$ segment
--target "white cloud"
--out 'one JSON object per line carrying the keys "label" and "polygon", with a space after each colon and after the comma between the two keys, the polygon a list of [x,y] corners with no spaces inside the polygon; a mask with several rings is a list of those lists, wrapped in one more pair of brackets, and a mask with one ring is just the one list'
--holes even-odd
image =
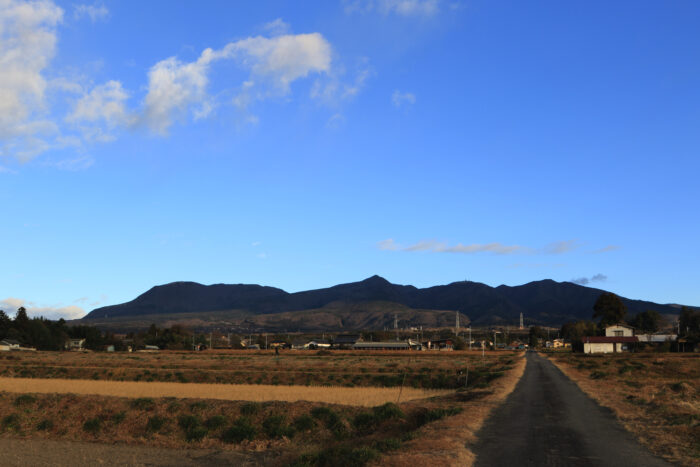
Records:
{"label": "white cloud", "polygon": [[127,109],[125,103],[130,96],[122,87],[122,83],[113,80],[93,88],[89,93],[82,96],[76,103],[71,113],[66,117],[66,121],[74,124],[80,128],[85,139],[89,141],[109,141],[114,138],[107,130],[111,130],[118,126],[129,126],[133,121],[133,117]]}
{"label": "white cloud", "polygon": [[66,319],[77,319],[85,316],[85,310],[79,306],[71,305],[67,306],[57,305],[39,305],[33,302],[18,298],[10,297],[0,301],[0,310],[4,310],[8,316],[13,316],[19,307],[25,307],[27,311],[28,316],[33,317],[43,317],[49,319],[56,320],[61,318]]}
{"label": "white cloud", "polygon": [[439,12],[439,0],[345,0],[345,13],[352,13],[356,12],[365,13],[376,11],[385,15],[394,14],[402,16],[432,16]]}
{"label": "white cloud", "polygon": [[263,26],[263,30],[272,36],[283,35],[289,33],[291,29],[289,24],[285,22],[280,18],[279,18],[267,23]]}
{"label": "white cloud", "polygon": [[22,161],[29,160],[50,147],[48,139],[57,132],[56,125],[46,119],[45,110],[45,91],[47,87],[46,79],[42,74],[54,55],[56,42],[56,26],[62,21],[63,11],[49,0],[42,0],[29,3],[15,0],[0,0],[0,155],[13,155]]}
{"label": "white cloud", "polygon": [[268,38],[257,36],[229,43],[220,50],[205,49],[195,62],[184,63],[173,57],[157,63],[149,72],[148,93],[145,100],[145,121],[156,133],[165,134],[175,118],[183,115],[191,109],[195,118],[206,116],[211,105],[206,91],[211,64],[221,60],[233,60],[250,72],[250,78],[243,83],[240,93],[233,100],[234,105],[242,109],[247,108],[252,101],[272,96],[283,96],[289,93],[291,83],[312,73],[330,72],[331,66],[331,46],[320,33],[285,35]]}
{"label": "white cloud", "polygon": [[109,11],[105,5],[100,3],[96,3],[91,5],[86,4],[82,4],[74,5],[74,10],[73,15],[74,19],[79,20],[83,18],[88,18],[94,23],[100,20],[106,19],[109,15]]}
{"label": "white cloud", "polygon": [[85,155],[80,155],[73,158],[65,159],[54,162],[47,164],[61,170],[74,172],[88,169],[90,167],[94,164],[94,160],[91,156]]}
{"label": "white cloud", "polygon": [[394,106],[399,107],[405,104],[411,105],[416,103],[416,98],[414,94],[409,92],[403,93],[397,90],[395,90],[392,95],[392,102]]}

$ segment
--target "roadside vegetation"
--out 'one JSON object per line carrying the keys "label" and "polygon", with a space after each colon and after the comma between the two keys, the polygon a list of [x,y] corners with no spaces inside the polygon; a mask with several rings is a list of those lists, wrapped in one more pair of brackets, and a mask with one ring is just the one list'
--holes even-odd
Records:
{"label": "roadside vegetation", "polygon": [[587,393],[602,405],[611,409],[630,432],[631,431],[654,453],[679,464],[693,466],[700,464],[700,358],[692,354],[627,353],[612,355],[589,355],[562,353],[550,354],[550,358]]}

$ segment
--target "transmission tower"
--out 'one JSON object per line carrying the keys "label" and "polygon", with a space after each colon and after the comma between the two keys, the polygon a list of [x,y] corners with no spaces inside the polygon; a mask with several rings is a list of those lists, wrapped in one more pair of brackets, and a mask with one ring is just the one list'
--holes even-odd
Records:
{"label": "transmission tower", "polygon": [[520,316],[520,327],[518,328],[523,329],[524,329],[524,325],[523,314],[521,311]]}

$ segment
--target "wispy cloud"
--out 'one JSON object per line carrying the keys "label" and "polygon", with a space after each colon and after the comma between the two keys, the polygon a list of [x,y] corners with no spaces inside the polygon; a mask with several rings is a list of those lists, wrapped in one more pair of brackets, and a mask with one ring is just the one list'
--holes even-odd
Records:
{"label": "wispy cloud", "polygon": [[616,251],[621,249],[621,247],[617,245],[609,245],[607,246],[593,251],[590,253],[597,254],[605,253],[609,252]]}
{"label": "wispy cloud", "polygon": [[424,240],[407,246],[398,244],[392,238],[377,242],[377,247],[381,250],[416,252],[424,251],[442,253],[461,253],[465,254],[486,253],[491,253],[500,255],[519,254],[539,254],[558,255],[570,252],[576,250],[579,246],[577,242],[573,240],[555,242],[538,249],[520,245],[506,245],[498,242],[466,244],[458,243],[452,246],[446,242],[442,242],[433,240]]}
{"label": "wispy cloud", "polygon": [[84,309],[75,305],[64,306],[60,305],[39,305],[31,301],[19,298],[9,297],[0,301],[0,309],[5,311],[9,316],[13,316],[16,311],[19,307],[25,307],[30,317],[38,317],[42,316],[49,319],[78,319],[85,315]]}
{"label": "wispy cloud", "polygon": [[551,243],[545,246],[541,251],[546,254],[551,254],[556,255],[570,252],[575,250],[579,248],[580,246],[576,240],[568,240],[566,241],[560,241]]}
{"label": "wispy cloud", "polygon": [[585,277],[581,277],[576,279],[572,279],[570,282],[580,285],[587,285],[591,283],[605,282],[609,278],[605,275],[599,273],[589,278]]}
{"label": "wispy cloud", "polygon": [[94,23],[98,21],[107,19],[109,15],[109,10],[103,3],[95,3],[93,4],[80,4],[74,5],[73,15],[74,19],[79,20],[84,18],[88,18]]}
{"label": "wispy cloud", "polygon": [[346,0],[344,9],[346,13],[363,13],[378,12],[385,15],[394,14],[402,16],[432,16],[439,12],[440,6],[440,0]]}
{"label": "wispy cloud", "polygon": [[416,98],[414,94],[407,92],[402,94],[399,90],[395,90],[392,95],[392,102],[395,107],[400,107],[403,105],[412,105],[416,103]]}
{"label": "wispy cloud", "polygon": [[402,246],[398,244],[392,239],[389,239],[378,242],[377,247],[382,250],[413,252],[418,252],[423,251],[441,253],[460,253],[465,254],[486,253],[490,253],[502,255],[521,253],[528,251],[528,249],[524,247],[516,245],[505,245],[500,243],[476,244],[462,244],[450,245],[444,242],[432,241],[434,240],[423,241],[407,246]]}

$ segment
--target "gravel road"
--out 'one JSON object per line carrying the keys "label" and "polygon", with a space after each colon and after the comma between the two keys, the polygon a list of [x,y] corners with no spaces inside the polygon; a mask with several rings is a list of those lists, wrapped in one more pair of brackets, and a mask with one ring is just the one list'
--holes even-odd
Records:
{"label": "gravel road", "polygon": [[654,456],[617,422],[612,412],[600,406],[581,391],[574,383],[549,361],[533,352],[528,352],[525,373],[514,390],[503,405],[495,410],[478,434],[478,441],[473,449],[477,457],[475,466],[617,466],[665,466],[672,465]]}

